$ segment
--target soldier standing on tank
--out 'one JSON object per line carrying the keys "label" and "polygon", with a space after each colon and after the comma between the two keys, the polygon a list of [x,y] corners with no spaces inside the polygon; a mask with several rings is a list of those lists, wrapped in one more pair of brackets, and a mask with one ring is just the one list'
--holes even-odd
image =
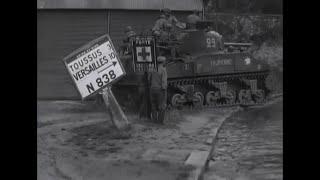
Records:
{"label": "soldier standing on tank", "polygon": [[163,124],[164,122],[165,113],[167,96],[167,72],[165,66],[164,66],[166,59],[164,56],[160,56],[157,58],[158,68],[158,69],[149,73],[149,77],[148,77],[150,84],[150,91],[151,111],[151,117],[152,121],[158,123]]}

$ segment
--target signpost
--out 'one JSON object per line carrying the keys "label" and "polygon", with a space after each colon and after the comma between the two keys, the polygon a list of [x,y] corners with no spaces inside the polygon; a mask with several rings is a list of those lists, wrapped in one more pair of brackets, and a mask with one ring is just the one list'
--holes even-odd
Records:
{"label": "signpost", "polygon": [[122,129],[127,127],[129,123],[121,108],[118,103],[113,94],[110,88],[110,85],[118,80],[125,75],[125,71],[120,62],[120,60],[109,36],[108,35],[104,35],[90,42],[76,50],[69,55],[64,58],[63,60],[67,69],[81,96],[82,100],[86,99],[91,96],[97,94],[98,92],[102,92],[103,98],[107,106],[111,112],[111,118],[113,123],[118,129]]}

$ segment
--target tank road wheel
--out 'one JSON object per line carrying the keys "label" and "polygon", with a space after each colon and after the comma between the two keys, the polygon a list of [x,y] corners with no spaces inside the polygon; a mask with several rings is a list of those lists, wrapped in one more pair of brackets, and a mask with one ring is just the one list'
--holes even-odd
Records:
{"label": "tank road wheel", "polygon": [[236,95],[235,91],[231,90],[229,90],[228,92],[227,90],[226,97],[226,103],[230,105],[230,104],[234,104],[236,99]]}
{"label": "tank road wheel", "polygon": [[174,94],[171,99],[171,103],[172,107],[181,107],[183,104],[183,102],[185,98],[184,99],[183,95],[179,94]]}
{"label": "tank road wheel", "polygon": [[248,104],[252,103],[251,90],[247,90],[243,89],[241,90],[240,90],[239,94],[238,98],[239,96],[239,103],[242,104]]}
{"label": "tank road wheel", "polygon": [[219,98],[220,98],[220,94],[219,91],[209,91],[206,95],[206,104],[211,105],[216,105]]}
{"label": "tank road wheel", "polygon": [[193,101],[193,105],[196,107],[201,107],[202,106],[204,101],[204,97],[202,93],[200,92],[196,92],[194,93],[194,97],[195,99]]}
{"label": "tank road wheel", "polygon": [[265,99],[265,94],[263,90],[259,90],[255,91],[253,94],[252,92],[254,102],[257,103],[263,103]]}

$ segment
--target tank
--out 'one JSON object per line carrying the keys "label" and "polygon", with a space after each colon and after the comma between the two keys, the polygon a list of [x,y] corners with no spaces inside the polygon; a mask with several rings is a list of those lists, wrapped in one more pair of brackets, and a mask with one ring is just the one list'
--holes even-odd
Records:
{"label": "tank", "polygon": [[[198,107],[208,106],[213,107],[238,105],[236,104],[249,105],[261,104],[266,102],[266,96],[271,92],[266,85],[266,78],[270,72],[269,67],[266,63],[254,59],[248,50],[252,44],[250,43],[243,43],[223,42],[223,37],[218,33],[207,28],[206,22],[197,23],[197,29],[184,30],[170,34],[166,38],[149,35],[144,35],[136,36],[132,43],[127,47],[131,48],[131,54],[123,55],[120,58],[128,74],[114,86],[121,95],[122,101],[127,102],[137,102],[137,99],[133,99],[136,95],[138,87],[146,83],[144,78],[150,68],[157,68],[155,61],[151,62],[139,63],[136,59],[139,52],[143,59],[143,55],[155,59],[160,55],[167,57],[166,67],[168,75],[167,103],[169,107],[197,106]],[[152,44],[147,51],[142,51],[144,46],[138,46],[139,39],[149,39]],[[137,53],[137,46],[141,50]]]}

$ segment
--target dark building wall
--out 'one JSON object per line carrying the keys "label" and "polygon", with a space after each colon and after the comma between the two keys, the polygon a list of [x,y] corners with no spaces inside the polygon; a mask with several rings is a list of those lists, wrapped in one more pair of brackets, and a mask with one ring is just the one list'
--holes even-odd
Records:
{"label": "dark building wall", "polygon": [[60,99],[71,98],[80,99],[75,87],[71,79],[67,73],[67,71],[62,61],[62,58],[89,41],[106,33],[107,31],[107,15],[105,10],[91,11],[93,10],[38,10],[37,15],[37,74],[37,95],[39,99]]}

